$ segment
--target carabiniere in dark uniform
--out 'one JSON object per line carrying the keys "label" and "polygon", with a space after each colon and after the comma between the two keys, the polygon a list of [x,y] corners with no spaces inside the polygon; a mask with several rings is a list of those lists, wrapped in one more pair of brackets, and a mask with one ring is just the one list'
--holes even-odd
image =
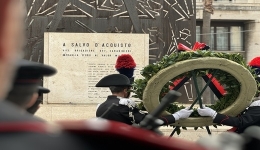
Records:
{"label": "carabiniere in dark uniform", "polygon": [[[124,75],[120,74],[114,74],[103,77],[96,85],[96,87],[109,87],[113,95],[108,96],[106,101],[99,106],[96,112],[96,117],[101,117],[110,120],[122,122],[130,125],[135,124],[139,124],[147,114],[148,113],[144,113],[136,107],[134,101],[131,100],[126,97],[129,95],[128,89],[129,90],[131,86],[129,78]],[[171,115],[162,116],[158,119],[162,119],[163,123],[162,125],[167,125],[173,123],[177,120],[181,118],[187,118],[192,112],[192,110],[184,109],[183,109]],[[116,89],[116,88],[120,89],[121,88],[124,94],[124,96],[118,96],[118,95],[114,93],[117,91],[112,91]]]}
{"label": "carabiniere in dark uniform", "polygon": [[[251,126],[260,126],[260,97],[259,93],[260,89],[259,88],[253,101],[248,108],[244,111],[240,113],[241,114],[236,117],[233,117],[226,115],[218,113],[214,110],[208,107],[206,107],[202,109],[198,109],[198,113],[202,116],[209,116],[213,118],[213,123],[221,124],[229,126],[233,126],[233,128],[227,131],[230,131],[238,133],[243,133],[245,129]],[[250,61],[249,66],[256,69],[255,72],[257,76],[256,79],[256,83],[259,84],[260,82],[260,57],[256,57]]]}

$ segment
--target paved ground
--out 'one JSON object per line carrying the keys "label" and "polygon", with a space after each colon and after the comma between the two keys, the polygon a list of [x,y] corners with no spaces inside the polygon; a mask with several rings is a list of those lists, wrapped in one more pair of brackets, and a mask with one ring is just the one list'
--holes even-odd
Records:
{"label": "paved ground", "polygon": [[[59,105],[41,105],[41,108],[37,111],[36,116],[40,117],[48,121],[62,120],[70,119],[68,120],[87,119],[94,118],[95,116],[96,105],[76,106],[67,105],[63,106]],[[209,136],[206,130],[207,129],[199,129],[195,131],[194,128],[187,128],[187,130],[181,130],[181,134],[179,135],[178,136],[176,132],[173,137],[178,137],[186,140],[195,141],[201,137],[205,136]],[[227,127],[219,126],[217,129],[213,127],[210,127],[213,136],[214,135],[224,132],[231,127]],[[169,136],[171,133],[173,129],[172,127],[168,127],[164,126],[159,128],[164,134],[165,136]]]}
{"label": "paved ground", "polygon": [[[208,134],[206,129],[205,128],[203,129],[194,130],[194,128],[187,128],[187,130],[181,130],[181,132],[179,136],[176,132],[173,136],[174,137],[176,137],[181,138],[186,140],[195,141],[202,137],[209,136],[209,134]],[[218,127],[217,129],[213,127],[210,127],[211,135],[216,135],[226,131],[226,130],[230,128],[231,127]],[[161,131],[163,132],[165,136],[170,136],[173,130],[173,128],[169,127],[161,127],[160,130]]]}

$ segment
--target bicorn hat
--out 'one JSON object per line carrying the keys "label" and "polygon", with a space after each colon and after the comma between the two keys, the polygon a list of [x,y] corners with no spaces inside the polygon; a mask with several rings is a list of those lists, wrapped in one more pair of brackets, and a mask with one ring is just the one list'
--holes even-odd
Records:
{"label": "bicorn hat", "polygon": [[127,76],[120,74],[113,74],[106,76],[101,79],[96,85],[96,87],[103,87],[118,86],[131,86],[131,84],[129,78]]}

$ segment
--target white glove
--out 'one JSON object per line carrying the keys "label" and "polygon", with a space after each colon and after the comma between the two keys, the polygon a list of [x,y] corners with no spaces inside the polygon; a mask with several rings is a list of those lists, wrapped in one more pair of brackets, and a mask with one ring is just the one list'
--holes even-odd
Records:
{"label": "white glove", "polygon": [[182,109],[178,111],[173,114],[172,114],[176,121],[177,120],[178,120],[182,118],[182,119],[187,118],[190,116],[193,111],[194,110],[189,110],[189,107],[188,107],[184,109]]}
{"label": "white glove", "polygon": [[214,119],[216,117],[217,113],[216,111],[208,107],[203,106],[203,109],[199,108],[197,109],[198,113],[202,116],[209,116],[213,118]]}
{"label": "white glove", "polygon": [[133,107],[136,107],[136,103],[132,100],[125,98],[120,98],[119,104]]}
{"label": "white glove", "polygon": [[257,101],[252,102],[249,107],[258,106],[260,106],[260,100],[255,100]]}

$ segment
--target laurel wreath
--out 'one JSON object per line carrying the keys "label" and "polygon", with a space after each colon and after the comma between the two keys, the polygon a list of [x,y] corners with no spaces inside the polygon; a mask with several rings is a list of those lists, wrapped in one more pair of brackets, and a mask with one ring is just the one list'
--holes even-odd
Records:
{"label": "laurel wreath", "polygon": [[[149,65],[143,68],[141,72],[143,79],[138,79],[133,83],[132,92],[135,94],[132,96],[141,100],[143,99],[143,93],[146,86],[149,80],[150,79],[161,70],[170,66],[178,62],[184,61],[184,60],[200,58],[205,57],[214,57],[227,59],[235,62],[241,65],[249,70],[254,78],[258,77],[257,76],[254,68],[248,66],[245,60],[242,55],[238,53],[234,54],[225,53],[202,50],[195,51],[183,52],[172,53],[174,54],[164,56],[159,62]],[[219,69],[218,72],[213,75],[218,80],[220,84],[225,86],[225,90],[227,93],[214,104],[208,105],[208,107],[212,108],[218,112],[230,106],[237,98],[239,94],[240,90],[240,84],[235,77],[228,73]],[[190,77],[192,76],[191,72],[187,72],[177,76],[173,79],[167,83],[165,85],[162,89],[160,93],[159,98],[160,100],[169,90],[169,86],[174,84],[172,81],[186,77]],[[178,103],[173,103],[165,110],[170,113],[174,113],[181,109],[186,108],[182,105],[178,105]],[[205,76],[207,74],[212,74],[215,69],[196,69],[195,72],[197,77]],[[200,117],[195,107],[193,112],[189,117]],[[146,110],[142,102],[138,106],[141,110]],[[256,94],[257,96],[260,92],[259,87],[260,87],[260,83],[256,81],[257,83],[258,90]]]}

